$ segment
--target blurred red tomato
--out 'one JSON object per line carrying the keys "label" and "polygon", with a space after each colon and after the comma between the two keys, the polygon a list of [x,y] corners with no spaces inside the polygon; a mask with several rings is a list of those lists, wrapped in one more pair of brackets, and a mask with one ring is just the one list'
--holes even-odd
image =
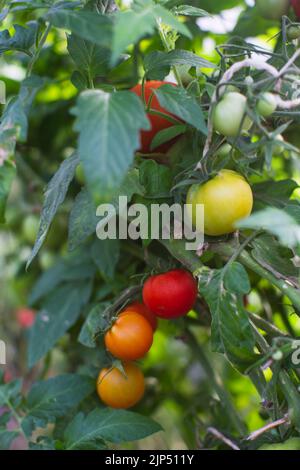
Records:
{"label": "blurred red tomato", "polygon": [[27,308],[21,308],[17,310],[16,315],[18,324],[23,328],[30,328],[33,324],[35,320],[35,311],[31,309]]}
{"label": "blurred red tomato", "polygon": [[292,6],[297,17],[298,18],[300,18],[300,0],[293,0],[292,1],[291,0]]}

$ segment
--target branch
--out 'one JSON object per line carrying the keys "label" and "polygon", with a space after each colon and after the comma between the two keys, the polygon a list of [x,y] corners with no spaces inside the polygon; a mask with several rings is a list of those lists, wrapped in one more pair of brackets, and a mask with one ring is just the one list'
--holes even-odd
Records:
{"label": "branch", "polygon": [[256,439],[261,435],[266,432],[279,426],[284,424],[288,424],[289,423],[289,419],[288,415],[285,415],[284,417],[272,422],[253,432],[245,439],[248,441],[252,441]]}
{"label": "branch", "polygon": [[223,434],[215,428],[213,427],[209,427],[208,429],[207,427],[207,432],[213,435],[218,439],[223,442],[228,446],[234,450],[240,450],[240,448],[233,442]]}

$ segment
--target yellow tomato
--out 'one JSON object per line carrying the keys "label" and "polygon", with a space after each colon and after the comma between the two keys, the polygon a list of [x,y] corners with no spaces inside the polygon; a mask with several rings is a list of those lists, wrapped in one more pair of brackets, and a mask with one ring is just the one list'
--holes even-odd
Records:
{"label": "yellow tomato", "polygon": [[[204,233],[208,235],[215,236],[231,233],[235,230],[235,223],[239,220],[249,216],[252,210],[253,202],[253,197],[251,188],[242,175],[230,170],[224,169],[219,172],[216,176],[207,182],[199,185],[194,185],[189,189],[187,197],[187,203],[192,205],[190,212],[191,219],[196,229],[200,230],[200,212],[196,205],[201,203],[204,207]],[[199,211],[197,217],[197,209]]]}

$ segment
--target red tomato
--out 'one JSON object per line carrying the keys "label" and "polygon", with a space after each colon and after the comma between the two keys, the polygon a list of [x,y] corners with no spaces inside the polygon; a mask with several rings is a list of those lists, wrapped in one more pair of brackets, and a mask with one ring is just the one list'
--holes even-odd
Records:
{"label": "red tomato", "polygon": [[293,0],[292,1],[291,0],[292,6],[297,17],[298,18],[300,18],[300,0]]}
{"label": "red tomato", "polygon": [[194,304],[197,296],[197,284],[191,273],[181,269],[176,269],[165,273],[149,277],[145,283],[143,289],[143,299],[145,304],[153,313],[159,317],[169,319],[178,317],[187,314]]}
{"label": "red tomato", "polygon": [[8,383],[12,381],[13,380],[13,376],[12,372],[8,369],[6,369],[4,373],[4,378],[3,376],[4,383]]}
{"label": "red tomato", "polygon": [[151,346],[153,341],[153,331],[149,322],[141,314],[131,311],[121,313],[111,328],[105,335],[104,339],[106,347],[111,353],[114,356],[123,360],[136,360],[142,357],[147,353]]}
{"label": "red tomato", "polygon": [[[157,133],[162,130],[170,127],[175,125],[163,117],[151,114],[147,114],[148,117],[151,123],[151,129],[148,131],[141,131],[141,148],[138,150],[142,153],[146,153],[157,152],[165,153],[171,147],[175,140],[174,139],[158,147],[153,150],[150,149],[152,140]],[[149,81],[145,83],[144,91],[145,89],[145,100],[148,105],[150,96],[154,95],[151,102],[151,109],[173,116],[170,113],[160,106],[159,101],[153,93],[153,89],[154,90],[165,84],[170,84],[176,86],[175,84],[169,82],[161,81]],[[130,90],[139,96],[142,97],[142,86],[140,83]]]}
{"label": "red tomato", "polygon": [[157,328],[157,318],[143,303],[136,301],[126,306],[126,307],[122,313],[129,311],[132,311],[137,313],[141,315],[147,319],[151,325],[154,332]]}
{"label": "red tomato", "polygon": [[35,313],[36,312],[31,309],[27,308],[21,308],[17,310],[16,315],[18,324],[23,328],[30,328],[33,324],[35,320]]}
{"label": "red tomato", "polygon": [[123,364],[124,369],[126,376],[118,369],[116,368],[109,369],[105,368],[100,371],[97,382],[97,392],[102,401],[107,405],[113,408],[125,409],[133,406],[143,397],[145,388],[143,372],[133,363],[128,362]]}

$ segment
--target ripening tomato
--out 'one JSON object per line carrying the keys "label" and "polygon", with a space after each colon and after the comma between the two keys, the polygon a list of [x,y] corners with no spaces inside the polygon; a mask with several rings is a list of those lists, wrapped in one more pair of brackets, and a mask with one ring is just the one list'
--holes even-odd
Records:
{"label": "ripening tomato", "polygon": [[295,13],[298,19],[299,17],[300,19],[300,0],[291,0],[291,3]]}
{"label": "ripening tomato", "polygon": [[[147,116],[150,121],[151,125],[151,129],[147,131],[141,130],[141,148],[138,150],[142,153],[146,153],[159,152],[163,153],[167,152],[174,142],[174,139],[158,147],[151,151],[151,143],[156,134],[160,131],[168,128],[174,125],[174,124],[165,118],[160,116],[148,113]],[[151,109],[161,112],[170,116],[173,116],[167,111],[161,107],[157,98],[153,92],[153,90],[157,89],[163,85],[168,84],[175,86],[177,86],[173,83],[162,81],[154,81],[147,81],[144,88],[145,102],[148,104],[151,96],[153,95],[151,102]],[[134,92],[134,93],[140,97],[142,97],[142,86],[143,85],[139,84],[130,90]]]}
{"label": "ripening tomato", "polygon": [[231,170],[223,169],[215,177],[203,184],[199,184],[192,185],[187,194],[187,203],[192,205],[190,216],[196,229],[201,230],[201,226],[197,226],[197,204],[204,204],[204,233],[208,235],[217,236],[233,232],[237,221],[250,215],[253,204],[253,197],[251,188],[243,176]]}
{"label": "ripening tomato", "polygon": [[152,327],[152,328],[154,332],[157,328],[157,318],[143,303],[136,301],[126,306],[126,307],[121,314],[125,313],[125,312],[129,311],[137,313],[141,315],[148,320]]}
{"label": "ripening tomato", "polygon": [[29,328],[32,326],[35,320],[35,313],[36,312],[31,309],[27,308],[21,308],[17,310],[16,315],[18,324],[24,329]]}
{"label": "ripening tomato", "polygon": [[143,357],[149,350],[153,341],[153,330],[148,320],[147,320],[140,314],[133,311],[122,312],[118,317],[113,325],[106,333],[104,339],[106,347],[111,354],[116,357],[123,360],[136,360]]}
{"label": "ripening tomato", "polygon": [[213,111],[213,125],[215,130],[221,134],[228,137],[235,137],[238,135],[239,131],[244,132],[249,130],[252,124],[251,120],[246,115],[245,117],[247,100],[245,96],[237,92],[229,92],[224,94],[220,101],[216,105]]}
{"label": "ripening tomato", "polygon": [[261,96],[258,101],[257,106],[257,110],[259,114],[263,117],[267,117],[271,115],[276,110],[277,106],[276,98],[275,95],[269,92],[264,92]]}
{"label": "ripening tomato", "polygon": [[197,295],[197,284],[191,273],[182,269],[175,269],[161,274],[150,276],[146,281],[143,288],[143,300],[146,306],[156,315],[161,318],[170,319],[179,317],[188,313],[195,303]]}
{"label": "ripening tomato", "polygon": [[129,362],[122,364],[126,375],[116,368],[104,368],[101,370],[97,380],[97,393],[101,400],[107,405],[113,408],[126,409],[135,405],[143,397],[145,388],[144,377],[142,372],[136,364]]}
{"label": "ripening tomato", "polygon": [[256,0],[256,5],[259,13],[260,13],[263,18],[273,20],[280,20],[283,15],[287,14],[289,8],[290,0]]}

